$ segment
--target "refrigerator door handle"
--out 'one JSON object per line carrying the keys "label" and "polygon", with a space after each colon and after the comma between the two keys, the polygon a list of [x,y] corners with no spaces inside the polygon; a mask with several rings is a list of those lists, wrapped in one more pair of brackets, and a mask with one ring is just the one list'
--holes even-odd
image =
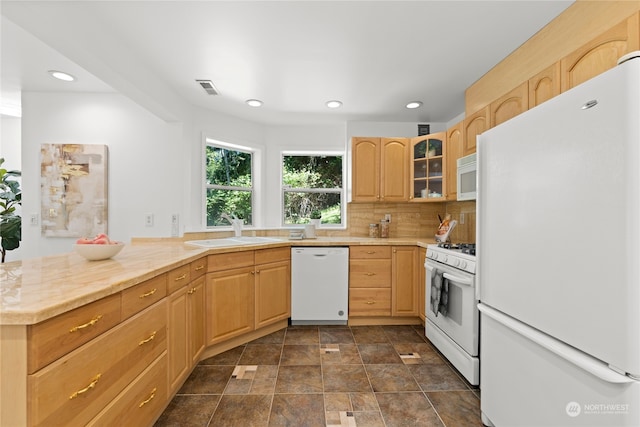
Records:
{"label": "refrigerator door handle", "polygon": [[498,311],[481,303],[477,305],[481,313],[491,318],[501,324],[542,347],[565,359],[570,363],[607,382],[620,384],[637,382],[634,379],[611,370],[605,363],[533,328]]}

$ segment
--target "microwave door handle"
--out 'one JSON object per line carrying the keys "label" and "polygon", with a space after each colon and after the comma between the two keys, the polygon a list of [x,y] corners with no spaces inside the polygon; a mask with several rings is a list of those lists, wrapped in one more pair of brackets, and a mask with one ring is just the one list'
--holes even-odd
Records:
{"label": "microwave door handle", "polygon": [[443,273],[443,277],[453,282],[468,286],[472,286],[472,280],[452,275],[448,273]]}

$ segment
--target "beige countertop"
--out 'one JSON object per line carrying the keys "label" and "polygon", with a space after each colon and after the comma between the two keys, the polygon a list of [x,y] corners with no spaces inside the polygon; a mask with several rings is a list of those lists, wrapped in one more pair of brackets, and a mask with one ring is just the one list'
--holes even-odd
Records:
{"label": "beige countertop", "polygon": [[286,246],[378,245],[417,245],[423,247],[434,242],[433,238],[399,238],[379,239],[360,237],[320,237],[315,239],[291,240],[283,238],[281,242],[218,248],[197,248],[176,239],[136,239],[112,259],[100,261],[88,261],[74,252],[57,255],[0,264],[0,325],[25,325],[34,324],[121,291],[156,276],[210,254]]}

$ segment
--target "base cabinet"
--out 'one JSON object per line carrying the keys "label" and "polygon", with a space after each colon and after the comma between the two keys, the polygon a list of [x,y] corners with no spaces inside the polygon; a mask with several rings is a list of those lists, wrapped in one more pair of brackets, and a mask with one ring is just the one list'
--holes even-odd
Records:
{"label": "base cabinet", "polygon": [[289,317],[290,313],[290,248],[278,248],[213,255],[208,256],[208,273],[206,279],[206,345],[216,344]]}
{"label": "base cabinet", "polygon": [[414,246],[394,246],[392,249],[392,316],[418,316],[418,298],[419,294],[418,287],[418,272],[417,268],[418,256],[418,248]]}

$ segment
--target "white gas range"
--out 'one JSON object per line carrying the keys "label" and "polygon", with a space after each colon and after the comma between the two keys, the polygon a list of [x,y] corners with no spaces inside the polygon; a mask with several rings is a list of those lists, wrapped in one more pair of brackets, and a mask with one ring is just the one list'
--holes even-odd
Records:
{"label": "white gas range", "polygon": [[428,245],[425,258],[426,280],[426,318],[425,333],[429,339],[472,385],[479,385],[479,322],[478,299],[475,283],[476,260],[475,251],[475,244],[460,244],[440,243],[436,245]]}

